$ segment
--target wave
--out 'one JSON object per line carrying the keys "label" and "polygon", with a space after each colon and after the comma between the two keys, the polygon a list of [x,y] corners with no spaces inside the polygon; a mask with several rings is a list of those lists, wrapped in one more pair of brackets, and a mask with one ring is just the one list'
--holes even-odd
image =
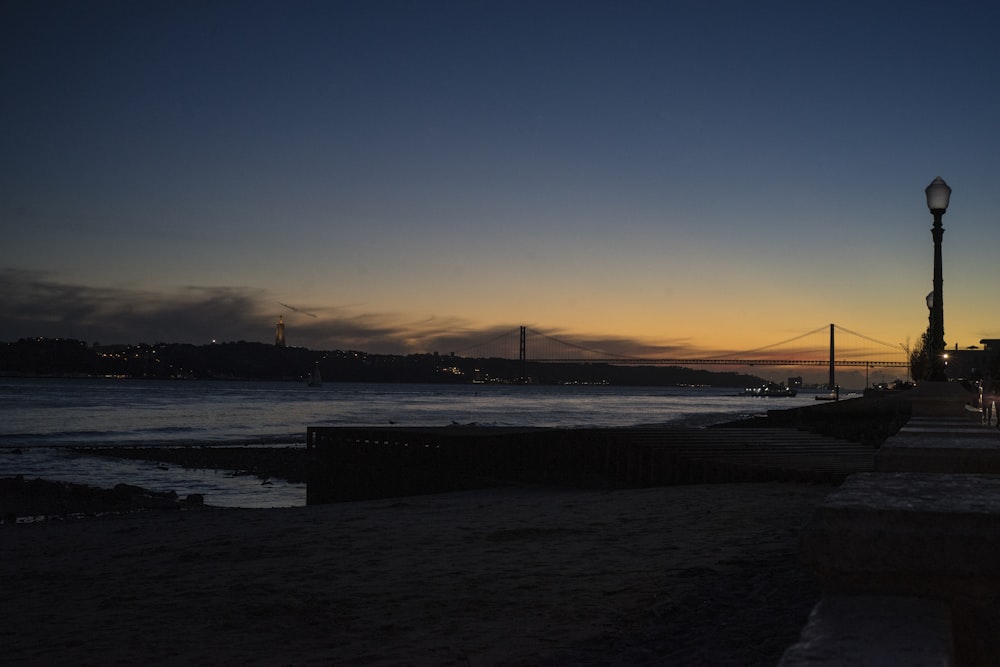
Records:
{"label": "wave", "polygon": [[70,438],[82,439],[97,438],[115,438],[120,436],[120,432],[110,431],[86,430],[78,431],[60,431],[38,432],[8,433],[0,434],[0,444],[9,442],[14,443],[21,441],[33,441],[60,440]]}
{"label": "wave", "polygon": [[181,428],[151,429],[141,435],[134,432],[73,432],[34,434],[0,434],[0,449],[28,448],[119,447],[181,447],[299,445],[305,445],[305,431],[292,433],[259,435],[241,435],[214,433],[194,435],[197,429]]}
{"label": "wave", "polygon": [[140,433],[187,433],[201,431],[205,431],[206,429],[199,428],[188,426],[167,426],[163,427],[137,429],[133,432]]}

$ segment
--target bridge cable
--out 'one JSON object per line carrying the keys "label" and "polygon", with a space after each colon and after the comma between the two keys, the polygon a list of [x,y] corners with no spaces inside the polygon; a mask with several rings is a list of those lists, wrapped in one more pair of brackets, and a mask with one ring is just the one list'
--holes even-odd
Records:
{"label": "bridge cable", "polygon": [[880,345],[898,350],[902,346],[899,344],[891,344],[850,330],[839,325],[834,325],[836,329]]}
{"label": "bridge cable", "polygon": [[481,350],[491,344],[502,339],[512,336],[519,330],[514,329],[506,331],[490,339],[473,344],[456,351],[455,354],[458,355],[465,352],[476,349]]}
{"label": "bridge cable", "polygon": [[707,357],[707,359],[724,359],[736,357],[740,357],[786,344],[818,333],[828,329],[829,325],[824,325],[812,331],[807,332],[791,338],[761,347],[745,351],[724,354],[713,357]]}
{"label": "bridge cable", "polygon": [[611,357],[623,359],[634,358],[626,355],[611,353],[605,351],[588,348],[577,344],[571,343],[543,333],[530,329],[526,329],[531,333],[564,346],[591,353]]}

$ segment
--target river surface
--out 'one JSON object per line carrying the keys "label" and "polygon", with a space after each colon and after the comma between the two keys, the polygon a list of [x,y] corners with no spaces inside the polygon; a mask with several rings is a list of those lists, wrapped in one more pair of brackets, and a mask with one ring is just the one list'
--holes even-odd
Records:
{"label": "river surface", "polygon": [[262,483],[252,476],[235,476],[224,471],[192,470],[160,464],[77,456],[70,447],[111,445],[174,446],[304,446],[307,426],[447,426],[455,423],[500,426],[580,427],[657,426],[701,426],[762,414],[768,409],[814,404],[815,392],[800,392],[797,397],[763,398],[740,396],[740,390],[693,387],[618,387],[599,385],[546,386],[331,383],[309,388],[302,383],[239,381],[172,381],[97,379],[0,378],[0,477],[20,475],[109,487],[121,481],[154,490],[204,494],[208,504],[227,507],[276,507],[302,505],[305,501],[305,484]]}

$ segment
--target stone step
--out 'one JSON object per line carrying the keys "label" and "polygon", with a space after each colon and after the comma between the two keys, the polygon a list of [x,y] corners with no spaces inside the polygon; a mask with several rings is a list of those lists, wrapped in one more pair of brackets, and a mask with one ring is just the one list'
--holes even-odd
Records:
{"label": "stone step", "polygon": [[875,464],[876,470],[887,472],[924,472],[1000,474],[1000,429],[973,422],[911,419],[904,428],[884,442],[876,455]]}
{"label": "stone step", "polygon": [[942,601],[934,599],[863,594],[859,595],[826,595],[813,609],[798,642],[787,649],[779,663],[779,667],[883,667],[887,665],[906,665],[910,667],[947,667],[954,664],[950,611]]}
{"label": "stone step", "polygon": [[945,602],[950,609],[957,665],[975,666],[996,665],[1000,647],[1000,477],[990,475],[934,473],[859,473],[848,478],[840,487],[827,496],[800,533],[800,551],[803,562],[817,575],[826,593],[862,593],[933,598]]}

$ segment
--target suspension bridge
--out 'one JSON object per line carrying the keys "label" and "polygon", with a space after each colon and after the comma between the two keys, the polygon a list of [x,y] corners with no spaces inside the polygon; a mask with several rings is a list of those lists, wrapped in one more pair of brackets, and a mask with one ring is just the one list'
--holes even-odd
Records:
{"label": "suspension bridge", "polygon": [[607,352],[559,338],[522,326],[505,332],[488,340],[474,344],[454,354],[465,357],[518,359],[522,362],[563,363],[604,363],[622,365],[740,366],[812,366],[833,367],[909,368],[909,352],[905,345],[887,343],[834,324],[829,324],[778,342],[750,350],[705,357],[667,357],[626,355]]}

